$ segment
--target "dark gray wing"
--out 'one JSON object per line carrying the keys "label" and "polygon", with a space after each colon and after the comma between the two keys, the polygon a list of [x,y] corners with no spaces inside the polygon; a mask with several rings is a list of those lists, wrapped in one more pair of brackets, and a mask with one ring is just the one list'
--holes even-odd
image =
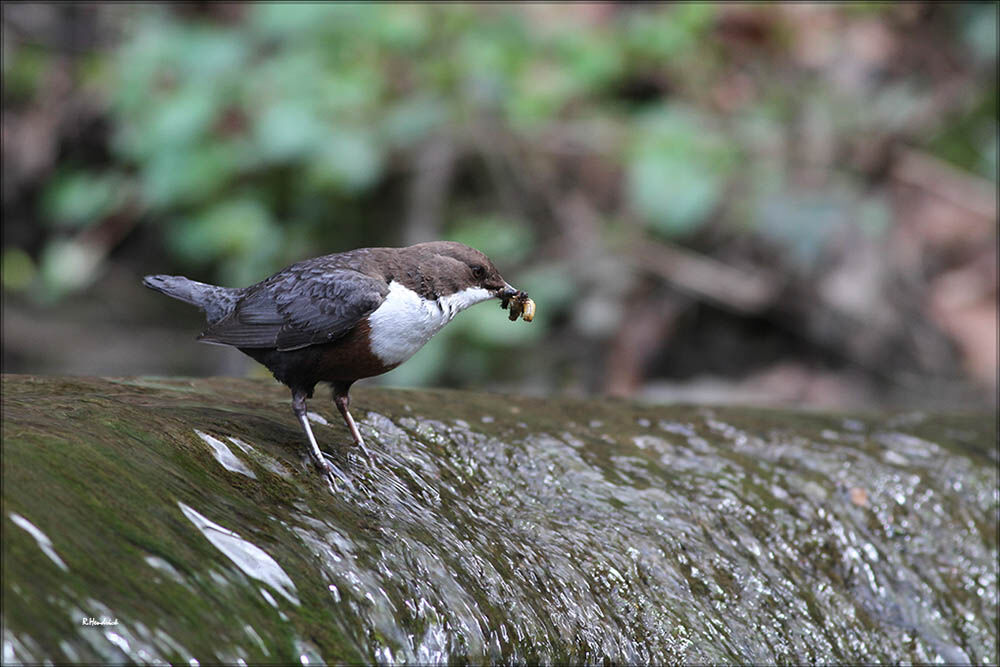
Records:
{"label": "dark gray wing", "polygon": [[204,331],[199,339],[204,341],[251,348],[276,348],[282,352],[336,340],[381,304],[388,292],[388,285],[383,281],[350,269],[328,269],[323,271],[290,270],[277,274],[270,279],[249,288],[229,315]]}

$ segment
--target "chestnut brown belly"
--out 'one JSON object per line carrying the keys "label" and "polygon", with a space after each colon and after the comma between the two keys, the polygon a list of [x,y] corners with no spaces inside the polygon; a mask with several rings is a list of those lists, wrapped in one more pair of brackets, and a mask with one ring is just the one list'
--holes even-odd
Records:
{"label": "chestnut brown belly", "polygon": [[271,348],[238,348],[268,368],[279,381],[294,389],[301,388],[311,395],[313,387],[319,382],[329,382],[348,385],[356,380],[381,374],[394,368],[399,364],[387,365],[372,353],[369,339],[370,329],[366,318],[341,338],[334,342],[314,345],[290,351],[281,351]]}

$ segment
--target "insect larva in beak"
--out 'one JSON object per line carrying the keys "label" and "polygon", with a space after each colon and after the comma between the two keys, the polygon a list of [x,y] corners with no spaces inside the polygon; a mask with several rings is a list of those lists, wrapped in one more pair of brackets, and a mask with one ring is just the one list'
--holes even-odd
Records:
{"label": "insect larva in beak", "polygon": [[535,312],[535,303],[531,298],[526,298],[523,304],[523,311],[521,314],[522,319],[527,322],[532,322]]}

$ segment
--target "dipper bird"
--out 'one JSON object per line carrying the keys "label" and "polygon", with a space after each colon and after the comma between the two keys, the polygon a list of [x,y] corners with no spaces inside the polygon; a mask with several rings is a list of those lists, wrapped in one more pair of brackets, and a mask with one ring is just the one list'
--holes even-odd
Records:
{"label": "dipper bird", "polygon": [[307,418],[306,404],[318,382],[331,383],[335,403],[358,447],[371,459],[349,409],[349,389],[355,381],[387,372],[407,360],[463,309],[492,298],[500,298],[505,309],[511,301],[511,320],[519,314],[530,322],[535,304],[503,279],[491,260],[480,251],[456,242],[428,242],[401,248],[364,248],[300,261],[247,288],[229,288],[202,283],[181,276],[153,275],[144,277],[143,285],[203,309],[208,325],[198,338],[203,342],[233,346],[261,363],[292,391],[292,408],[307,437],[310,459],[332,484],[332,471],[319,449]]}

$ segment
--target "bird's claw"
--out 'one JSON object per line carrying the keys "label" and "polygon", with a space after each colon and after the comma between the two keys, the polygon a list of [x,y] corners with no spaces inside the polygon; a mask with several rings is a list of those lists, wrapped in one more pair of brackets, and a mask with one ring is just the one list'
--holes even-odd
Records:
{"label": "bird's claw", "polygon": [[353,486],[349,477],[348,477],[333,464],[325,460],[314,462],[322,477],[324,478],[331,493],[335,493],[342,486],[348,490],[352,490]]}
{"label": "bird's claw", "polygon": [[366,468],[370,469],[374,468],[374,459],[371,453],[363,443],[359,443],[357,448],[355,448],[353,453],[360,459]]}

